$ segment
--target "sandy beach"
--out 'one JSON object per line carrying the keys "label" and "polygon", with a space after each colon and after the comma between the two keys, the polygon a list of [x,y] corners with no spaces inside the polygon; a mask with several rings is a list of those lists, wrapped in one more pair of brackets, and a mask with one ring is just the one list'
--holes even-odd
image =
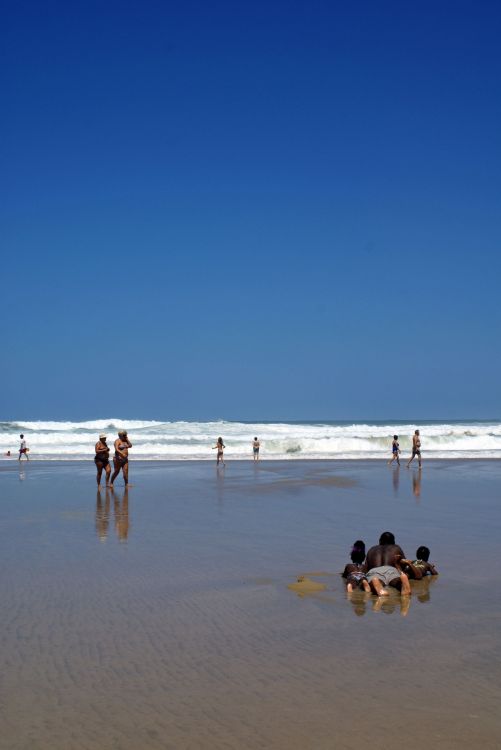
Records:
{"label": "sandy beach", "polygon": [[[224,471],[206,462],[131,462],[131,488],[126,494],[119,479],[114,494],[96,491],[93,463],[33,462],[19,466],[16,460],[3,463],[0,473],[2,714],[0,737],[1,750],[220,750],[227,749],[354,750],[361,747],[422,749],[498,748],[501,740],[501,720],[499,715],[501,594],[498,554],[501,525],[501,463],[494,461],[437,461],[425,463],[423,471],[388,468],[385,463],[357,461],[230,462]],[[406,604],[395,592],[384,602],[358,592],[349,599],[339,574],[347,561],[352,542],[360,537],[370,546],[388,528],[410,557],[421,543],[429,546],[441,576],[413,585],[414,594]],[[302,575],[318,586],[289,589]]]}

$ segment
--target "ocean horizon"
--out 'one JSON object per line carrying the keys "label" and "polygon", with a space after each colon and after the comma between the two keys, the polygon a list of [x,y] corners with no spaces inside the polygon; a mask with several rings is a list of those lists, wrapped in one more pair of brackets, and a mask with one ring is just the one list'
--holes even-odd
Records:
{"label": "ocean horizon", "polygon": [[94,456],[94,445],[100,432],[106,432],[111,444],[118,429],[127,429],[132,443],[131,457],[143,460],[214,460],[212,448],[218,436],[224,437],[227,459],[245,459],[250,457],[252,440],[256,435],[261,443],[262,460],[329,459],[380,459],[390,456],[393,435],[398,434],[402,455],[410,452],[412,436],[415,429],[420,429],[423,455],[429,458],[446,459],[501,458],[501,420],[389,420],[354,421],[346,420],[233,421],[225,420],[203,421],[186,420],[166,421],[112,418],[81,421],[40,421],[20,420],[0,422],[0,453],[4,460],[6,451],[17,454],[20,433],[24,434],[30,449],[30,460],[88,460]]}

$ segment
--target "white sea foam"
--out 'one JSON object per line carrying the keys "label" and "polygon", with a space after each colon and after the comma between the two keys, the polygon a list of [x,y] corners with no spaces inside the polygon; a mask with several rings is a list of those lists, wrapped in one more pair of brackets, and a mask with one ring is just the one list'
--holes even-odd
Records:
{"label": "white sea foam", "polygon": [[399,435],[400,445],[404,455],[409,454],[412,433],[420,427],[423,456],[441,458],[501,458],[501,422],[482,422],[401,424],[327,423],[251,423],[217,421],[209,422],[163,422],[111,418],[80,422],[30,421],[0,422],[0,457],[8,450],[17,451],[20,432],[24,433],[30,448],[30,459],[90,459],[94,454],[94,445],[100,432],[107,432],[110,446],[119,428],[127,429],[133,446],[131,457],[154,460],[169,459],[214,459],[212,448],[218,435],[224,436],[227,458],[246,458],[250,456],[252,439],[257,435],[261,442],[261,455],[263,459],[342,459],[383,458],[390,453],[393,433]]}

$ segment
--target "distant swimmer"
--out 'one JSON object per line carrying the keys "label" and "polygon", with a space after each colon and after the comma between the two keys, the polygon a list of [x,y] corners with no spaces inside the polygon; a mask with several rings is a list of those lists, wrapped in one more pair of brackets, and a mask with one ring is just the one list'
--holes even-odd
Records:
{"label": "distant swimmer", "polygon": [[128,449],[132,447],[132,445],[125,430],[120,430],[118,433],[118,437],[114,443],[115,452],[114,459],[114,472],[108,487],[113,488],[113,484],[122,469],[125,485],[128,485]]}
{"label": "distant swimmer", "polygon": [[396,460],[398,465],[400,466],[399,456],[400,452],[399,444],[398,439],[398,435],[394,435],[393,437],[392,448],[392,458],[388,461],[388,465],[390,465]]}
{"label": "distant swimmer", "polygon": [[26,441],[23,434],[21,434],[20,437],[21,441],[19,451],[19,459],[17,460],[21,461],[22,456],[24,455],[27,461],[28,460],[29,462],[29,457],[28,455],[29,449],[27,446]]}
{"label": "distant swimmer", "polygon": [[217,466],[221,462],[223,466],[225,466],[224,459],[224,452],[223,452],[226,446],[224,445],[222,437],[218,437],[216,445],[211,449],[217,449]]}
{"label": "distant swimmer", "polygon": [[9,449],[4,455],[7,457],[11,457],[11,453]]}
{"label": "distant swimmer", "polygon": [[97,470],[97,485],[100,486],[103,469],[105,470],[106,478],[106,486],[108,487],[110,483],[111,467],[110,468],[109,457],[110,449],[106,442],[107,436],[103,433],[99,435],[99,439],[95,446],[95,456],[94,460]]}
{"label": "distant swimmer", "polygon": [[412,452],[411,458],[408,460],[407,469],[411,463],[416,456],[418,457],[418,464],[421,469],[421,448],[420,433],[418,429],[416,429],[413,437]]}
{"label": "distant swimmer", "polygon": [[253,446],[253,457],[254,461],[258,461],[259,457],[260,443],[257,437],[255,437],[253,441],[252,448]]}

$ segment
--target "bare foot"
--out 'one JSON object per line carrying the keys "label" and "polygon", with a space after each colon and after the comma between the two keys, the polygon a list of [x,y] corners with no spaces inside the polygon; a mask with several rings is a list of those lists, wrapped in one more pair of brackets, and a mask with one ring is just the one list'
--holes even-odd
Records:
{"label": "bare foot", "polygon": [[375,592],[378,597],[387,596],[390,594],[384,589],[381,581],[376,578],[372,578],[372,584]]}
{"label": "bare foot", "polygon": [[363,580],[362,583],[363,588],[364,592],[369,593],[370,593],[370,586],[367,580]]}
{"label": "bare foot", "polygon": [[346,589],[348,593],[352,593],[353,589],[353,587],[351,583],[348,583]]}

